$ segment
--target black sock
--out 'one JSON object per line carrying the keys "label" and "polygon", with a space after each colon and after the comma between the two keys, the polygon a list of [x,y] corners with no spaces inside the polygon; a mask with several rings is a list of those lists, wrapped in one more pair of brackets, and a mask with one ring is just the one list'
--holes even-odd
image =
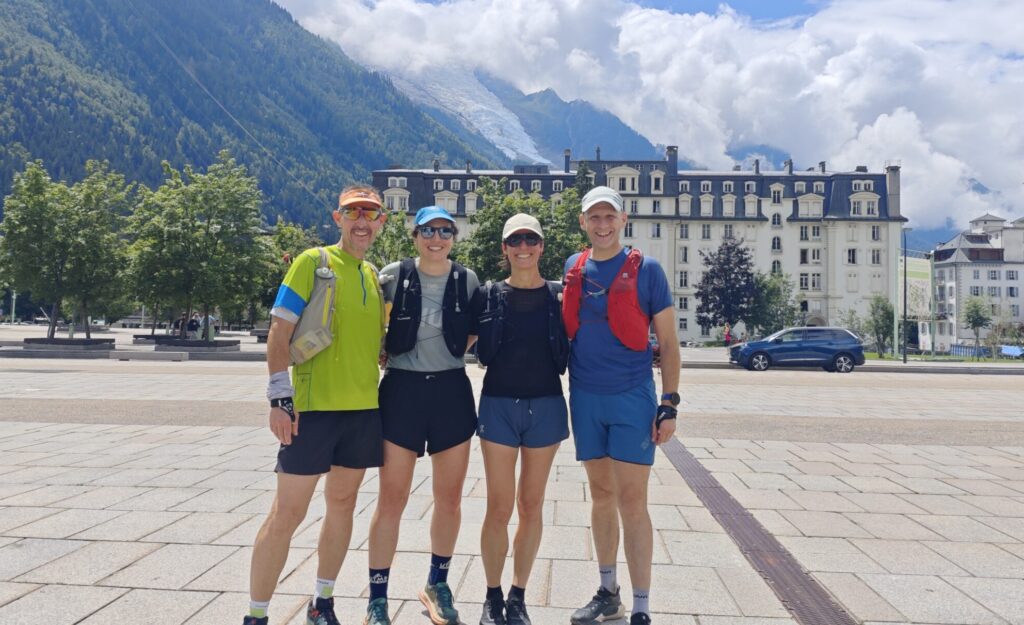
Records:
{"label": "black sock", "polygon": [[517,599],[522,602],[525,602],[525,588],[520,587],[512,585],[509,592],[508,597],[510,600]]}
{"label": "black sock", "polygon": [[504,596],[503,591],[500,585],[497,587],[487,587],[486,598],[488,600],[504,601]]}
{"label": "black sock", "polygon": [[369,602],[379,598],[387,598],[390,568],[380,569],[369,568],[369,587],[370,593]]}
{"label": "black sock", "polygon": [[441,556],[436,554],[432,554],[428,582],[429,585],[434,585],[442,582],[446,583],[450,564],[452,556]]}

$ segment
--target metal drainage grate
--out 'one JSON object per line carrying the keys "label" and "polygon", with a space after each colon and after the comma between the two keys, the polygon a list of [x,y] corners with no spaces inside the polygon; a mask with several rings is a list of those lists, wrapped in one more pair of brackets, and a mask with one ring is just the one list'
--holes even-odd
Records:
{"label": "metal drainage grate", "polygon": [[796,560],[717,480],[676,438],[662,445],[662,450],[709,512],[726,531],[752,566],[762,577],[800,625],[857,625],[858,621],[834,601],[830,594],[805,571]]}

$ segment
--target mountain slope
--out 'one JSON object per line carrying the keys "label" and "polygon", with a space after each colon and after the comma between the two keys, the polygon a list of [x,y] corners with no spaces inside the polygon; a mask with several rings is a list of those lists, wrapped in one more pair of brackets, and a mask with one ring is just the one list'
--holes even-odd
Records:
{"label": "mountain slope", "polygon": [[[472,147],[415,105],[382,76],[351,62],[338,47],[301,29],[286,11],[267,0],[179,0],[159,3],[142,0],[4,0],[0,8],[0,196],[8,193],[13,175],[28,158],[42,158],[55,177],[80,178],[87,158],[103,158],[132,179],[154,186],[161,180],[161,160],[206,166],[225,146],[258,177],[268,199],[267,214],[281,214],[308,223],[321,222],[340,185],[395,162],[425,166],[436,156],[455,166],[470,160],[482,167],[493,165],[496,151]],[[191,80],[172,52],[287,169],[281,167]],[[316,199],[302,187],[312,188]]]}

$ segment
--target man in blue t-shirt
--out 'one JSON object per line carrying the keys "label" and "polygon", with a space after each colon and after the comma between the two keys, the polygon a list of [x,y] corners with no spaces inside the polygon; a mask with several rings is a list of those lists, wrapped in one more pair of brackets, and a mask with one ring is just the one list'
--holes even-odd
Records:
{"label": "man in blue t-shirt", "polygon": [[[624,617],[616,576],[620,514],[622,519],[625,553],[634,591],[630,625],[650,624],[649,597],[653,548],[653,530],[647,507],[647,488],[656,446],[669,440],[675,431],[680,361],[671,293],[662,267],[652,258],[643,256],[637,276],[630,276],[627,263],[629,253],[619,239],[627,220],[621,196],[609,187],[596,187],[583,197],[580,223],[592,246],[584,263],[574,272],[581,254],[572,255],[566,263],[566,296],[580,299],[563,303],[567,328],[576,327],[570,358],[570,410],[577,455],[587,472],[592,500],[592,528],[602,582],[593,600],[572,614],[573,625]],[[651,347],[645,339],[640,346],[637,336],[646,336],[651,323],[661,350],[662,391],[660,403],[655,396]],[[628,337],[611,327],[626,325]],[[642,315],[636,312],[631,299],[635,297]],[[616,316],[616,324],[609,324],[609,315]],[[615,282],[615,295],[609,297]]]}

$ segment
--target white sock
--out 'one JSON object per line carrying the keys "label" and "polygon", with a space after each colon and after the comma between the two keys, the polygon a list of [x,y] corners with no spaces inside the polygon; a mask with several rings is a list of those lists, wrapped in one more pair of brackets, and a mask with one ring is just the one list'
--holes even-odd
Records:
{"label": "white sock", "polygon": [[601,586],[606,590],[615,594],[618,588],[617,581],[617,565],[614,563],[609,565],[599,565],[599,570],[601,582]]}
{"label": "white sock", "polygon": [[316,590],[313,598],[322,598],[326,599],[332,597],[335,583],[335,580],[329,580],[318,578],[316,580]]}
{"label": "white sock", "polygon": [[633,606],[631,614],[644,613],[649,614],[649,590],[641,589],[634,589],[633,594]]}
{"label": "white sock", "polygon": [[249,615],[258,618],[262,618],[267,616],[268,607],[270,602],[268,601],[258,601],[250,600],[249,605]]}

